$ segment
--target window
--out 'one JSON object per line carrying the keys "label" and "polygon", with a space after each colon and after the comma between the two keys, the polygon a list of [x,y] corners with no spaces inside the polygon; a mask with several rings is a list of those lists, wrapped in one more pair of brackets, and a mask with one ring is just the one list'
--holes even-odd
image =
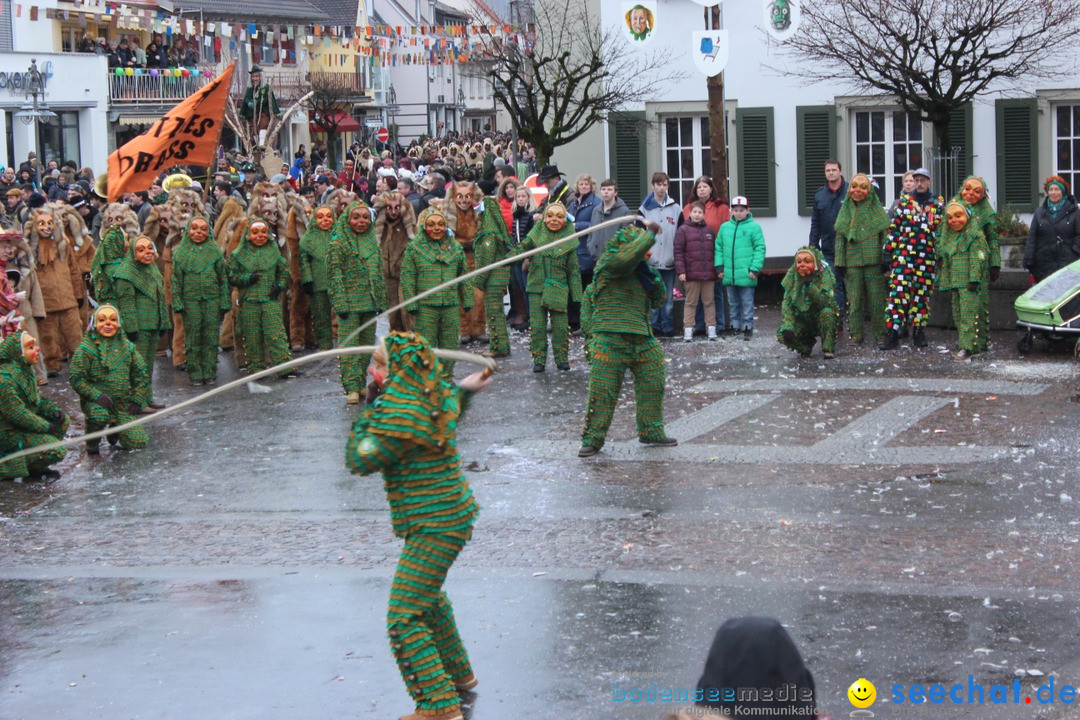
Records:
{"label": "window", "polygon": [[72,160],[81,167],[81,160],[79,138],[79,115],[77,111],[60,111],[57,118],[47,124],[43,123],[39,125],[39,154],[46,166],[50,160],[56,160],[59,164],[63,164],[65,160]]}
{"label": "window", "polygon": [[1057,105],[1054,114],[1055,121],[1054,130],[1054,138],[1056,143],[1055,156],[1055,174],[1059,175],[1067,180],[1071,188],[1076,188],[1080,178],[1080,104]]}
{"label": "window", "polygon": [[664,119],[664,145],[665,171],[670,179],[669,193],[680,205],[693,196],[693,183],[698,176],[710,174],[709,147],[709,117],[705,116],[668,117]]}
{"label": "window", "polygon": [[916,114],[887,110],[862,110],[854,112],[853,133],[853,155],[855,163],[850,175],[861,172],[869,175],[879,188],[883,204],[888,205],[900,194],[904,172],[923,166],[923,125]]}

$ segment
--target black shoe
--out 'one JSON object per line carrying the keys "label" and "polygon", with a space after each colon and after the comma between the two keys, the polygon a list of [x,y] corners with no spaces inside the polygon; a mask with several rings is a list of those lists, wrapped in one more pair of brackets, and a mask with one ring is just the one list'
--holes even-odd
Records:
{"label": "black shoe", "polygon": [[[899,331],[898,336],[899,339],[905,339],[909,337],[909,326],[905,324]],[[916,334],[918,331],[916,329]]]}
{"label": "black shoe", "polygon": [[89,455],[100,455],[100,449],[98,441],[86,442],[86,453]]}
{"label": "black shoe", "polygon": [[678,445],[677,439],[670,437],[665,437],[658,440],[647,440],[639,437],[639,443],[650,446],[658,446],[669,447]]}
{"label": "black shoe", "polygon": [[177,365],[174,365],[174,370],[179,371],[177,372],[182,372],[186,371],[186,364],[181,364]]}
{"label": "black shoe", "polygon": [[47,483],[53,482],[61,477],[61,472],[57,470],[51,468],[44,471],[41,476],[43,480]]}
{"label": "black shoe", "polygon": [[533,368],[533,372],[536,373],[541,373],[545,371],[545,365],[543,364],[534,364]]}
{"label": "black shoe", "polygon": [[579,457],[583,458],[595,456],[599,451],[599,449],[593,446],[589,445],[584,445],[579,449],[578,456]]}
{"label": "black shoe", "polygon": [[557,366],[558,370],[563,371],[568,371],[572,368],[571,367],[569,363],[558,363]]}
{"label": "black shoe", "polygon": [[893,350],[899,347],[899,334],[897,330],[890,330],[884,341],[879,344],[879,349],[884,351]]}
{"label": "black shoe", "polygon": [[920,348],[924,348],[928,346],[928,343],[925,337],[924,328],[920,326],[913,329],[912,343],[914,347]]}
{"label": "black shoe", "polygon": [[790,347],[794,344],[795,339],[795,335],[793,330],[787,329],[782,332],[783,341],[786,345]]}
{"label": "black shoe", "polygon": [[116,446],[119,442],[119,438],[117,433],[110,433],[105,436],[105,438],[110,446]]}
{"label": "black shoe", "polygon": [[48,371],[47,374],[47,378],[55,378],[59,376],[59,371]]}
{"label": "black shoe", "polygon": [[753,333],[752,328],[746,328],[743,332],[743,337],[744,341],[750,341],[752,337]]}
{"label": "black shoe", "polygon": [[293,368],[281,375],[281,379],[291,379],[299,377],[303,375],[303,372],[298,369]]}

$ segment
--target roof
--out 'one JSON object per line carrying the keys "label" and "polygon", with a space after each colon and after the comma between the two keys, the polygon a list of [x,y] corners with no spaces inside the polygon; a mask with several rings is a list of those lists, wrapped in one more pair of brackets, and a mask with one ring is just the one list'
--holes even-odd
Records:
{"label": "roof", "polygon": [[344,26],[356,26],[359,7],[359,0],[307,0],[324,12],[330,19],[330,24]]}
{"label": "roof", "polygon": [[[307,0],[275,0],[271,3],[264,0],[172,0],[172,4],[177,10],[192,11],[202,11],[204,18],[239,21],[246,23],[256,19],[261,21],[278,20],[307,24],[332,24],[328,14]],[[352,25],[353,20],[347,24]]]}

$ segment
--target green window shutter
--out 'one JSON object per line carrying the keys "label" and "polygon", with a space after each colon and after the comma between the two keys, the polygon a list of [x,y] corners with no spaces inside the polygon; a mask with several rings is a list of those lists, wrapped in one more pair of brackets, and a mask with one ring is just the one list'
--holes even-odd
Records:
{"label": "green window shutter", "polygon": [[967,101],[952,111],[949,126],[949,134],[953,147],[960,148],[957,165],[957,177],[959,184],[973,172],[972,103]]}
{"label": "green window shutter", "polygon": [[1033,212],[1038,202],[1037,154],[1038,150],[1037,119],[1037,102],[1034,98],[1026,99],[1000,99],[996,101],[997,153],[997,207],[1010,203],[1018,212]]}
{"label": "green window shutter", "polygon": [[644,198],[646,183],[645,144],[642,138],[646,114],[642,111],[634,112],[612,112],[609,116],[609,155],[612,168],[611,176],[618,186],[619,195],[633,213],[639,206]]}
{"label": "green window shutter", "polygon": [[814,196],[817,190],[823,183],[823,172],[824,164],[827,160],[836,158],[836,116],[834,106],[802,106],[796,108],[797,125],[798,191],[798,211],[800,216],[808,216],[812,215]]}
{"label": "green window shutter", "polygon": [[777,217],[774,124],[774,111],[772,107],[762,108],[737,108],[736,118],[739,166],[738,170],[739,193],[748,199],[754,217]]}

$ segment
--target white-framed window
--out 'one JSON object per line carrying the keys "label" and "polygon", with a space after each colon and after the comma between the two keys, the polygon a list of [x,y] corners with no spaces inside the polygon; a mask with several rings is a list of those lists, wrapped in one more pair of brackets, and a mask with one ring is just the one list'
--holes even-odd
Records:
{"label": "white-framed window", "polygon": [[920,167],[924,164],[923,157],[924,126],[916,114],[893,109],[857,109],[852,111],[852,156],[855,162],[848,177],[858,173],[865,173],[876,182],[883,205],[890,205],[901,192],[903,175],[906,171]]}
{"label": "white-framed window", "polygon": [[681,205],[692,197],[694,179],[708,173],[709,163],[709,116],[703,115],[666,117],[664,121],[663,143],[664,169],[670,179],[669,195]]}
{"label": "white-framed window", "polygon": [[1053,131],[1055,142],[1054,161],[1055,173],[1066,179],[1069,183],[1070,187],[1075,189],[1080,181],[1080,103],[1057,105],[1054,110],[1054,127]]}

